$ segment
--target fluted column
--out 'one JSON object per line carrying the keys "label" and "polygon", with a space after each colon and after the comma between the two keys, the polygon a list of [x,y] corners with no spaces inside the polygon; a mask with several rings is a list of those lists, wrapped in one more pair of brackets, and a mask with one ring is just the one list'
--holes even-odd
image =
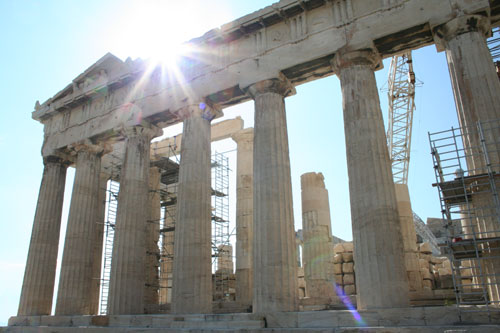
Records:
{"label": "fluted column", "polygon": [[150,214],[147,225],[146,238],[146,266],[145,270],[146,274],[144,301],[147,311],[150,306],[159,305],[159,277],[160,251],[158,245],[160,230],[161,209],[160,188],[160,171],[158,167],[150,167],[149,186],[149,200]]}
{"label": "fluted column", "polygon": [[[435,30],[435,39],[445,48],[453,91],[455,99],[459,121],[462,127],[467,127],[467,133],[464,133],[466,149],[474,156],[473,161],[468,160],[469,168],[479,169],[484,167],[484,161],[477,157],[481,156],[479,136],[475,125],[479,121],[484,122],[500,119],[500,84],[492,58],[486,42],[486,36],[489,32],[490,23],[488,18],[478,15],[469,15],[456,18]],[[489,146],[492,164],[498,166],[499,160],[500,145],[497,139],[500,135],[500,129],[496,127],[496,130],[485,133],[488,137],[484,138],[489,144],[497,142],[496,146]]]}
{"label": "fluted column", "polygon": [[91,314],[91,298],[95,236],[97,225],[96,212],[101,209],[98,201],[99,191],[99,179],[101,167],[101,157],[103,149],[99,146],[87,145],[82,144],[75,147],[76,155],[76,169],[74,182],[63,253],[55,315],[86,315]]}
{"label": "fluted column", "polygon": [[404,249],[392,174],[374,70],[381,63],[378,55],[370,51],[359,51],[348,53],[338,53],[332,61],[333,67],[341,82],[343,101],[344,121],[348,170],[356,275],[357,303],[358,309],[405,307],[409,305],[408,296],[408,285],[403,254]]}
{"label": "fluted column", "polygon": [[177,205],[177,215],[175,229],[173,279],[172,313],[211,313],[212,309],[211,241],[211,131],[210,123],[215,115],[210,107],[202,103],[199,105],[191,106],[183,110],[184,119],[183,139],[181,145],[181,157],[179,175]]}
{"label": "fluted column", "polygon": [[66,175],[67,163],[56,157],[50,156],[44,158],[44,169],[39,193],[26,266],[18,311],[19,316],[51,315],[53,294],[55,279],[60,229]]}
{"label": "fluted column", "polygon": [[120,189],[118,201],[118,208],[113,247],[108,308],[108,314],[139,314],[144,312],[144,305],[145,267],[146,253],[145,241],[146,237],[146,224],[150,213],[148,196],[149,192],[150,142],[153,137],[160,135],[162,131],[156,128],[148,128],[141,126],[134,126],[123,130],[123,134],[126,138],[124,158],[120,178]]}
{"label": "fluted column", "polygon": [[413,220],[413,211],[412,211],[408,188],[407,184],[395,184],[395,189],[399,215],[401,226],[401,233],[403,240],[405,262],[409,285],[409,291],[419,291],[423,288],[422,283],[423,279],[420,272],[419,256],[418,256],[416,232]]}
{"label": "fluted column", "polygon": [[109,178],[108,174],[101,173],[99,183],[98,204],[98,208],[96,211],[96,224],[93,255],[92,264],[92,280],[91,299],[90,314],[97,315],[99,310],[99,302],[101,279],[101,274],[103,242],[105,222],[106,194],[107,194],[107,182]]}
{"label": "fluted column", "polygon": [[253,128],[249,128],[240,131],[232,135],[232,139],[237,143],[237,191],[236,214],[236,301],[247,306],[252,304],[253,282],[252,257],[253,245],[253,145],[254,135]]}
{"label": "fluted column", "polygon": [[[489,32],[490,23],[488,18],[480,15],[466,15],[454,19],[442,26],[435,29],[435,39],[445,48],[459,121],[462,128],[463,142],[466,153],[468,171],[470,175],[487,173],[487,163],[481,147],[481,141],[476,122],[483,124],[484,132],[484,138],[487,149],[491,171],[500,173],[500,129],[497,122],[491,125],[486,124],[490,121],[500,119],[500,84],[491,55],[486,43],[486,36]],[[477,219],[471,219],[470,229],[475,232],[477,238],[498,237],[500,228],[494,201],[492,190],[479,190],[479,193],[473,193],[469,209]],[[498,244],[483,244],[482,258],[491,256],[496,258],[482,260],[483,272],[485,276],[490,300],[500,305],[500,264]],[[495,185],[500,187],[500,181]]]}
{"label": "fluted column", "polygon": [[284,99],[293,89],[287,82],[276,79],[259,82],[249,87],[247,91],[253,98],[255,103],[254,142],[254,199],[253,268],[254,276],[253,311],[259,313],[281,311],[298,311],[297,268],[290,168],[288,141]]}
{"label": "fluted column", "polygon": [[330,211],[328,193],[325,187],[323,174],[311,172],[301,175],[302,201],[302,226],[304,242],[303,255],[305,266],[304,275],[310,296],[326,298],[335,296],[332,280],[333,280],[332,271],[332,243]]}

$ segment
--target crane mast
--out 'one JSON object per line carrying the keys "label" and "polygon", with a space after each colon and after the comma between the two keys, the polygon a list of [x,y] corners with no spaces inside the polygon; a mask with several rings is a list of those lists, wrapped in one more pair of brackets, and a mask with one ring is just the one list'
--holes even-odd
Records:
{"label": "crane mast", "polygon": [[394,183],[401,184],[407,184],[410,154],[413,114],[415,107],[414,99],[415,95],[415,76],[413,69],[411,51],[394,57],[393,56],[389,70],[388,89],[389,108],[388,113],[388,129],[387,136],[390,158],[391,159]]}

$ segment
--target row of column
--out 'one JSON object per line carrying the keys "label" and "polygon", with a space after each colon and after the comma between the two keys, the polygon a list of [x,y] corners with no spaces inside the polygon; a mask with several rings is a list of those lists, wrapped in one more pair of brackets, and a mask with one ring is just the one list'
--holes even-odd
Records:
{"label": "row of column", "polygon": [[[99,296],[106,187],[107,179],[101,175],[101,158],[105,149],[100,145],[86,142],[70,147],[75,155],[76,169],[61,266],[55,313],[56,315],[97,314]],[[148,178],[150,170],[149,162],[150,140],[161,133],[159,129],[134,126],[123,130],[126,146],[120,181],[121,187],[113,254],[113,260],[108,309],[109,313],[143,313],[145,276],[144,266],[146,255],[146,222],[150,217],[151,211],[148,196],[149,189]],[[22,288],[18,315],[47,315],[51,313],[64,191],[67,166],[71,163],[56,157],[45,157],[44,162],[44,171],[38,199],[24,279]]]}
{"label": "row of column", "polygon": [[[356,271],[356,280],[359,309],[408,306],[408,280],[406,274],[401,226],[374,72],[382,64],[379,55],[371,50],[339,51],[332,60],[332,68],[341,80]],[[243,199],[238,205],[238,228],[248,230],[247,238],[239,237],[236,252],[248,256],[236,267],[240,282],[247,281],[246,288],[240,286],[237,297],[245,303],[252,299],[254,312],[298,311],[295,243],[289,153],[284,98],[292,93],[293,87],[284,79],[273,79],[259,82],[244,89],[255,101],[255,124],[253,139],[253,173],[248,162],[238,181],[238,193]],[[203,103],[185,109],[184,134],[181,151],[173,276],[174,289],[172,299],[174,313],[211,313],[210,184],[210,123],[217,111]],[[108,309],[108,314],[135,314],[144,312],[145,282],[149,273],[144,270],[146,243],[146,221],[151,218],[148,202],[149,154],[150,139],[159,133],[149,128],[138,126],[125,130],[126,151],[122,170]],[[95,239],[101,231],[96,225],[97,212],[102,212],[102,204],[99,200],[99,177],[101,148],[91,145],[75,147],[77,166],[55,314],[90,314],[92,310],[92,279],[96,253]],[[484,38],[480,17],[471,16],[457,19],[436,30],[444,38],[461,122],[486,121],[498,116],[500,89]],[[46,158],[21,297],[19,315],[50,314],[66,166],[63,162],[54,158]],[[245,139],[235,138],[242,150],[252,148],[248,134]]]}

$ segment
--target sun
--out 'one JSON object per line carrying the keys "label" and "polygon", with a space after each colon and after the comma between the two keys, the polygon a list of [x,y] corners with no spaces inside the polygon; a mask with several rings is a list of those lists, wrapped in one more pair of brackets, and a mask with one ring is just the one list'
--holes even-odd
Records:
{"label": "sun", "polygon": [[124,6],[118,11],[113,23],[113,43],[111,52],[124,59],[128,57],[134,58],[150,59],[167,67],[175,66],[181,56],[185,56],[190,51],[187,41],[200,36],[207,31],[219,25],[227,20],[228,14],[228,9],[214,8],[213,4],[202,0],[179,1],[167,0],[138,0],[134,1],[124,1]]}

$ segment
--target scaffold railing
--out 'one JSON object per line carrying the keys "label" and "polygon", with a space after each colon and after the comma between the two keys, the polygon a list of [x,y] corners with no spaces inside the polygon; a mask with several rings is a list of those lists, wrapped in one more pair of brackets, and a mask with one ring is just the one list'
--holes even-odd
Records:
{"label": "scaffold railing", "polygon": [[491,53],[493,61],[500,61],[500,27],[496,27],[492,29],[492,35],[489,39],[488,37],[487,43]]}
{"label": "scaffold railing", "polygon": [[105,222],[104,245],[102,271],[100,301],[100,308],[99,313],[103,315],[107,314],[107,308],[109,296],[109,287],[111,271],[112,252],[115,229],[117,213],[119,188],[119,183],[115,180],[109,179],[107,186],[106,215]]}
{"label": "scaffold railing", "polygon": [[[479,122],[468,127],[455,128],[445,131],[429,134],[429,138],[433,160],[436,179],[435,185],[438,189],[442,213],[447,233],[445,250],[452,264],[452,273],[457,304],[460,312],[487,312],[491,320],[491,312],[500,311],[500,205],[497,189],[500,184],[500,120],[485,122]],[[461,228],[452,227],[458,224]]]}
{"label": "scaffold railing", "polygon": [[223,266],[222,262],[225,255],[227,256],[226,251],[230,245],[229,200],[229,174],[230,170],[228,157],[223,153],[215,152],[212,156],[212,252],[212,270],[214,274],[215,281],[215,287],[214,300],[227,300],[229,296],[229,277],[233,270]]}
{"label": "scaffold railing", "polygon": [[[161,176],[161,185],[159,190],[161,202],[161,217],[159,221],[146,221],[150,223],[159,223],[158,229],[160,233],[159,242],[160,254],[158,290],[159,296],[159,305],[171,303],[172,279],[174,254],[174,240],[177,204],[177,195],[179,164],[179,157],[176,152],[178,147],[161,147],[162,152],[155,155],[155,160],[151,165],[160,168]],[[230,245],[229,218],[229,160],[225,154],[216,152],[212,157],[212,243],[213,273],[217,272],[220,253],[226,245]],[[109,170],[113,175],[108,185],[108,190],[106,206],[106,226],[104,239],[103,266],[101,282],[100,314],[106,314],[109,292],[112,252],[118,202],[119,184],[119,163]],[[228,295],[229,287],[229,271],[220,271],[218,275],[214,273],[216,286],[223,298]]]}
{"label": "scaffold railing", "polygon": [[161,172],[161,187],[160,191],[161,205],[161,215],[159,232],[160,232],[159,242],[160,254],[159,291],[159,305],[170,303],[172,295],[172,280],[174,253],[174,240],[176,219],[177,205],[178,176],[179,172],[179,157],[176,153],[178,149],[177,145],[170,145],[167,147],[163,147],[159,154],[164,157],[159,165]]}

